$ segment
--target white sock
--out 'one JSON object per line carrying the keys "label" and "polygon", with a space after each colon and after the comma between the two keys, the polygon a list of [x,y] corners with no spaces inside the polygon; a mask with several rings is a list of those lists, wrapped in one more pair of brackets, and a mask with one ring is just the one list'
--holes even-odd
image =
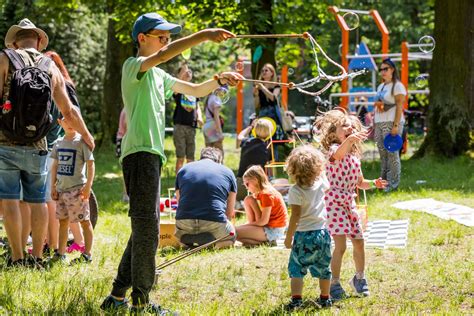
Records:
{"label": "white sock", "polygon": [[340,278],[339,277],[335,278],[333,277],[331,280],[331,284],[336,284],[340,283]]}
{"label": "white sock", "polygon": [[362,272],[356,272],[356,278],[360,280],[360,279],[364,279],[365,278],[365,274],[363,270]]}

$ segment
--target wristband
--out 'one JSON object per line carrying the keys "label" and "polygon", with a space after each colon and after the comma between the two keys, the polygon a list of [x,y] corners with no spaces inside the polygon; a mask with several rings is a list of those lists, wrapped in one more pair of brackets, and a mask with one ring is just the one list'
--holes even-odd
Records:
{"label": "wristband", "polygon": [[222,82],[221,81],[222,78],[219,77],[219,75],[215,75],[214,77],[217,82],[219,86],[225,86],[226,84]]}
{"label": "wristband", "polygon": [[376,189],[377,187],[375,183],[376,180],[372,180],[368,183],[370,183],[370,188],[372,189]]}

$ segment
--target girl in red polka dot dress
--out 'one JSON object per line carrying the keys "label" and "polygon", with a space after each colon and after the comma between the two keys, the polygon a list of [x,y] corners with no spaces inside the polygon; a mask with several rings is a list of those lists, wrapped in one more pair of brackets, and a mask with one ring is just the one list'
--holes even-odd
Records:
{"label": "girl in red polka dot dress", "polygon": [[326,167],[326,172],[330,185],[330,189],[326,191],[325,198],[328,221],[328,229],[335,243],[331,264],[332,276],[330,293],[333,300],[343,299],[346,295],[340,283],[340,274],[342,259],[346,249],[346,238],[350,238],[353,245],[353,257],[356,269],[356,275],[350,280],[350,285],[359,296],[369,296],[368,285],[364,274],[365,266],[365,260],[364,239],[360,221],[355,208],[356,187],[364,190],[376,187],[381,189],[386,186],[387,182],[381,179],[373,180],[365,180],[362,174],[360,158],[362,142],[366,139],[367,135],[357,117],[346,114],[343,110],[336,109],[327,112],[318,118],[316,125],[321,133],[321,145],[327,153],[328,161]]}

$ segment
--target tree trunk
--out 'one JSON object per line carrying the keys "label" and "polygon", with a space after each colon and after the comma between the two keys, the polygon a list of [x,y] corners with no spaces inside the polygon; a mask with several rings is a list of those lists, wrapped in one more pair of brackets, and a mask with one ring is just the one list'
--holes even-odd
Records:
{"label": "tree trunk", "polygon": [[460,155],[466,152],[470,145],[470,133],[473,120],[473,91],[474,81],[473,66],[474,54],[473,50],[474,0],[461,0],[451,1],[437,0],[435,4],[435,24],[434,37],[436,41],[436,47],[434,51],[430,76],[430,90],[428,120],[428,134],[415,157],[420,157],[426,154],[432,154],[449,157]]}
{"label": "tree trunk", "polygon": [[120,112],[123,106],[121,90],[121,75],[122,65],[126,58],[132,56],[133,52],[133,46],[130,44],[123,44],[117,39],[116,34],[115,21],[110,17],[108,24],[106,58],[106,66],[104,82],[104,102],[101,113],[101,122],[103,134],[100,142],[105,141],[106,145],[109,140],[113,139],[117,131]]}
{"label": "tree trunk", "polygon": [[[272,7],[273,0],[263,0],[258,2],[260,9],[254,10],[253,6],[251,10],[247,10],[247,14],[252,15],[256,18],[252,19],[249,19],[249,28],[250,34],[274,34]],[[259,39],[252,41],[252,50],[251,48],[252,59],[256,49],[260,44],[263,48],[263,52],[261,58],[255,63],[252,62],[252,77],[257,80],[261,69],[267,62],[271,64],[276,68],[275,54],[276,44],[276,39]],[[266,22],[261,22],[263,18]]]}

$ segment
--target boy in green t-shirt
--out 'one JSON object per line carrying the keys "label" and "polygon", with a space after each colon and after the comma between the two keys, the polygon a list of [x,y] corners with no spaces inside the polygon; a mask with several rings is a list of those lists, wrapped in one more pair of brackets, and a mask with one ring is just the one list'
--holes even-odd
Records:
{"label": "boy in green t-shirt", "polygon": [[159,228],[159,212],[156,208],[160,183],[161,166],[167,160],[164,153],[165,99],[171,96],[173,92],[200,97],[206,96],[221,85],[236,85],[238,80],[243,78],[237,73],[221,73],[218,80],[209,80],[197,85],[174,78],[157,66],[178,55],[183,51],[207,40],[219,42],[236,36],[224,29],[207,29],[170,43],[170,35],[180,33],[181,26],[170,23],[156,13],[148,13],[139,17],[133,25],[132,38],[138,47],[138,56],[128,58],[123,64],[121,85],[128,130],[122,141],[122,154],[120,160],[122,164],[125,184],[130,199],[131,235],[121,260],[111,293],[100,306],[104,310],[127,308],[126,291],[132,286],[132,312],[148,312],[160,314],[166,311],[149,301],[149,294],[155,279],[155,257],[158,244]]}

